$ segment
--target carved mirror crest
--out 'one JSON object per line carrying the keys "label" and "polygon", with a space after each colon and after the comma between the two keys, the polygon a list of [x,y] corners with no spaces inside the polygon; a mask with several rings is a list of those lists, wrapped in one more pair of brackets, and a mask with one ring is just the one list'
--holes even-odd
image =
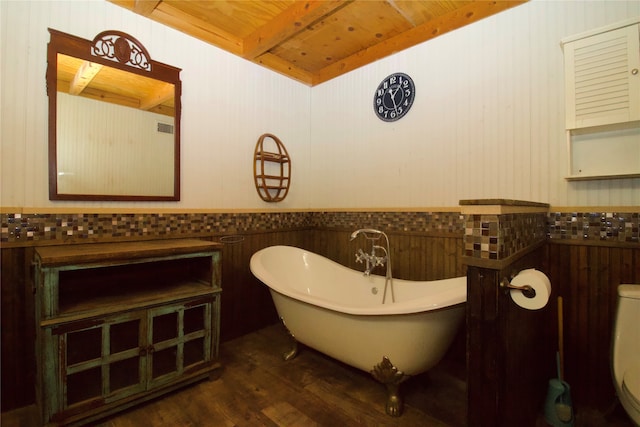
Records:
{"label": "carved mirror crest", "polygon": [[180,201],[180,96],[181,92],[180,69],[152,60],[144,46],[130,35],[117,31],[104,31],[90,41],[49,28],[51,38],[48,48],[47,90],[49,98],[49,200]]}

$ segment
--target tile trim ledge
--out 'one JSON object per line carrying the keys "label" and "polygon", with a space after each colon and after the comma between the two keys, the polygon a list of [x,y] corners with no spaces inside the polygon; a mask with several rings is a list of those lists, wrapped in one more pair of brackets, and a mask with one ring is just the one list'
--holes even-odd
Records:
{"label": "tile trim ledge", "polygon": [[496,215],[507,214],[530,213],[548,213],[550,205],[546,203],[535,202],[507,199],[469,199],[459,201],[461,213],[467,215]]}
{"label": "tile trim ledge", "polygon": [[308,213],[317,213],[328,212],[332,213],[353,212],[429,212],[433,213],[446,212],[460,212],[460,207],[410,207],[358,208],[354,207],[346,208],[315,208],[283,209],[235,208],[231,209],[217,208],[180,208],[152,207],[146,208],[134,207],[102,207],[96,208],[88,207],[20,207],[0,206],[0,214],[118,214],[190,214],[194,213],[213,214],[232,214],[236,213],[249,214]]}

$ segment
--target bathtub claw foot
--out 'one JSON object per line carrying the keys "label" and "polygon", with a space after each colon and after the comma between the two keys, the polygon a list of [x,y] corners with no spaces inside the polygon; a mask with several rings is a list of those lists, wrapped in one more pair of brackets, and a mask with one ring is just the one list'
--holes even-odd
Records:
{"label": "bathtub claw foot", "polygon": [[387,394],[386,413],[391,416],[398,417],[402,414],[403,406],[403,401],[399,393],[400,383],[404,381],[407,377],[403,372],[398,370],[390,361],[388,357],[384,356],[382,362],[376,365],[370,373],[374,378],[385,385],[387,390]]}
{"label": "bathtub claw foot", "polygon": [[401,398],[398,393],[398,388],[400,387],[395,387],[396,391],[391,391],[387,385],[388,391],[388,398],[385,409],[387,414],[393,417],[399,417],[402,413],[403,406],[403,402]]}
{"label": "bathtub claw foot", "polygon": [[288,361],[296,357],[298,353],[298,343],[294,336],[285,325],[284,319],[281,318],[281,321],[290,339],[291,346],[290,350],[283,353],[283,357],[284,361]]}
{"label": "bathtub claw foot", "polygon": [[292,348],[288,351],[283,353],[283,358],[286,362],[296,357],[298,353],[298,343],[292,337]]}

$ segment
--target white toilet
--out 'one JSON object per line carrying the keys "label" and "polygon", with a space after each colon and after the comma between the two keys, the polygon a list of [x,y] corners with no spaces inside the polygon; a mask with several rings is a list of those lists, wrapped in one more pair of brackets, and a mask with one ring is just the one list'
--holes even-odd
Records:
{"label": "white toilet", "polygon": [[619,285],[618,290],[618,300],[612,340],[612,375],[617,394],[622,405],[636,426],[640,426],[640,284],[638,285]]}

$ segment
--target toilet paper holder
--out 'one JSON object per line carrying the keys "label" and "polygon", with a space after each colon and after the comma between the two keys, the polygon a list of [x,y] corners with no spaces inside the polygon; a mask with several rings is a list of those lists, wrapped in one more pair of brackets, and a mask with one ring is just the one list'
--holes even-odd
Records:
{"label": "toilet paper holder", "polygon": [[536,293],[532,286],[526,285],[519,286],[511,284],[510,280],[504,277],[500,283],[500,287],[507,291],[513,289],[522,291],[523,295],[528,298],[534,298],[536,295]]}

